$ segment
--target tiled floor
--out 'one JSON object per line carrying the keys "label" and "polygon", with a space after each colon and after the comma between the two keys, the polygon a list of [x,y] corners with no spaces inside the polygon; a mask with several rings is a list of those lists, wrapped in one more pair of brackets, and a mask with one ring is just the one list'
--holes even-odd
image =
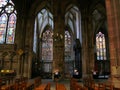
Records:
{"label": "tiled floor", "polygon": [[[46,83],[50,82],[51,86],[51,90],[55,90],[55,86],[56,82],[54,80],[50,79],[42,79],[42,83]],[[70,90],[70,84],[69,80],[59,80],[61,81],[57,81],[57,83],[61,83],[65,85],[66,89],[66,90]]]}

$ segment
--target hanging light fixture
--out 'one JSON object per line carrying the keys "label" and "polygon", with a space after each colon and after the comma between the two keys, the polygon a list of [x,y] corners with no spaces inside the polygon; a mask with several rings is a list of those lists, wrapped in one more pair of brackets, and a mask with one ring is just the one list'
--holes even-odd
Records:
{"label": "hanging light fixture", "polygon": [[[58,42],[60,41],[60,43],[63,39],[63,35],[57,32],[58,33],[53,33],[52,38],[53,36],[53,41]],[[50,8],[53,13],[53,7],[54,9],[53,4],[53,0],[47,0],[46,2],[47,4],[46,5],[48,10]],[[51,25],[53,25],[49,23],[51,23],[49,19],[50,15],[49,11],[47,12],[48,20],[48,24]]]}
{"label": "hanging light fixture", "polygon": [[56,42],[61,42],[63,39],[63,35],[58,33],[54,33],[56,34],[53,34],[53,40]]}

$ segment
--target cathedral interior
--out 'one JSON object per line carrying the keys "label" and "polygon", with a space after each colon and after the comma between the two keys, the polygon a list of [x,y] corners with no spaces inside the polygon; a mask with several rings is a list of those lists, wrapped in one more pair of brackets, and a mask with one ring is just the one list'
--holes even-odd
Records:
{"label": "cathedral interior", "polygon": [[120,0],[0,0],[0,78],[11,76],[15,78],[23,77],[27,77],[28,79],[32,79],[36,77],[40,77],[43,79],[56,79],[55,75],[57,74],[60,80],[66,79],[75,78],[82,80],[87,77],[93,79],[110,81],[116,87],[120,88],[120,28],[120,14],[119,10]]}

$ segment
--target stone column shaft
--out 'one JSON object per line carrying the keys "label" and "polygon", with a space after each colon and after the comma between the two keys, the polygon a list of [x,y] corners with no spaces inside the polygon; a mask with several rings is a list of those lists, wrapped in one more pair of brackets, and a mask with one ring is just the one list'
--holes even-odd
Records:
{"label": "stone column shaft", "polygon": [[110,55],[111,67],[111,82],[112,82],[114,86],[120,88],[120,84],[119,86],[120,80],[117,78],[120,78],[120,72],[119,74],[120,68],[120,18],[119,14],[120,15],[119,11],[120,7],[120,3],[119,0],[106,0],[106,8],[107,14],[108,28],[109,44]]}

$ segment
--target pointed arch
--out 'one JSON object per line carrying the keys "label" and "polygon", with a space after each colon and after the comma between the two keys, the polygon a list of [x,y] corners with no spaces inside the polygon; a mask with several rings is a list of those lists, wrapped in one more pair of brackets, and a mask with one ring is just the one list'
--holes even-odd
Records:
{"label": "pointed arch", "polygon": [[110,66],[109,53],[109,49],[108,34],[106,28],[100,27],[102,28],[98,28],[100,29],[96,31],[94,37],[95,51],[95,58],[94,71],[97,72],[97,78],[109,78],[110,72]]}
{"label": "pointed arch", "polygon": [[[54,27],[53,23],[54,25],[53,20],[53,16],[49,9],[45,7],[46,8],[42,8],[38,13],[36,16],[35,20],[34,31],[34,37],[33,50],[36,55],[36,62],[41,65],[38,67],[40,68],[40,72],[43,71],[41,72],[48,73],[45,75],[49,77],[49,78],[53,77],[51,76],[52,70],[53,54],[53,37],[52,39],[53,31],[53,25]],[[45,78],[45,76],[41,75],[42,78]],[[40,74],[42,73],[38,73]]]}
{"label": "pointed arch", "polygon": [[78,7],[75,5],[71,5],[73,4],[69,5],[67,9],[66,8],[65,20],[65,24],[70,27],[72,31],[75,36],[75,38],[81,39],[80,40],[81,44],[82,42],[82,38],[81,33],[82,35],[81,31],[82,33],[81,28],[81,12],[80,12]]}
{"label": "pointed arch", "polygon": [[36,54],[36,51],[39,47],[39,43],[41,43],[37,41],[41,41],[40,40],[42,37],[42,33],[44,32],[45,28],[49,26],[50,29],[53,30],[54,23],[53,22],[53,16],[51,12],[48,10],[50,9],[44,8],[42,9],[41,9],[40,13],[39,11],[35,19],[34,32],[34,41],[33,46],[33,50]]}
{"label": "pointed arch", "polygon": [[93,72],[93,76],[95,76],[94,78],[109,78],[110,72],[110,67],[109,52],[109,46],[108,37],[107,24],[106,13],[105,8],[100,2],[98,5],[97,3],[91,11],[93,12],[91,12],[92,14],[92,18],[93,24],[92,22],[93,28],[93,41],[95,48],[94,46],[95,50],[94,55],[95,57],[94,60],[95,58],[94,63],[94,69],[95,75],[94,74]]}
{"label": "pointed arch", "polygon": [[[70,55],[71,59],[73,59],[73,63],[72,61],[73,64],[72,64],[68,67],[67,68],[69,69],[69,67],[71,68],[72,68],[71,72],[72,72],[71,74],[76,76],[79,77],[79,79],[82,75],[81,70],[82,70],[81,57],[80,59],[81,53],[80,48],[82,47],[78,48],[77,48],[79,52],[77,52],[77,55],[75,50],[74,47],[77,39],[80,43],[80,47],[82,43],[82,39],[81,24],[81,14],[78,7],[75,5],[71,4],[71,6],[70,4],[66,10],[65,19],[65,23],[70,32],[69,32],[72,36],[71,35],[71,40],[74,40],[72,41],[71,41],[71,45],[67,44],[65,45],[68,45],[72,47],[72,51],[69,47],[69,53],[72,53],[72,55]],[[76,73],[76,71],[75,73],[74,70],[77,69],[77,76]],[[65,51],[67,50],[65,47]],[[71,63],[70,61],[69,59],[69,63]],[[64,63],[66,64],[67,67],[67,64],[68,63]],[[69,56],[68,54],[67,56]]]}

